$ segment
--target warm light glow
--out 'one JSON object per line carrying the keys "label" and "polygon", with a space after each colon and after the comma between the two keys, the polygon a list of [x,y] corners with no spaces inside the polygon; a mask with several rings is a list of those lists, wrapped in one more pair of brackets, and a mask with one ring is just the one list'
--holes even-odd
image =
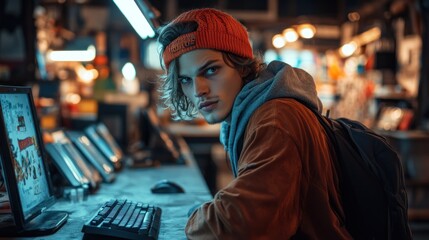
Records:
{"label": "warm light glow", "polygon": [[285,40],[281,34],[278,34],[274,35],[272,39],[272,43],[275,48],[280,48],[284,47],[286,43]]}
{"label": "warm light glow", "polygon": [[298,26],[298,31],[299,35],[303,38],[309,39],[313,37],[314,36],[316,32],[316,28],[313,25],[309,24],[302,24]]}
{"label": "warm light glow", "polygon": [[142,13],[134,0],[113,0],[114,2],[120,10],[125,16],[129,22],[141,38],[144,39],[155,36],[155,32],[144,15]]}
{"label": "warm light glow", "polygon": [[52,51],[48,52],[47,57],[50,61],[69,62],[69,61],[80,62],[86,62],[94,60],[96,55],[96,50],[94,46],[90,45],[87,50],[72,50],[56,51]]}
{"label": "warm light glow", "polygon": [[380,28],[376,27],[374,27],[362,33],[356,37],[356,41],[358,41],[360,45],[364,45],[374,41],[380,38],[381,34],[381,32]]}
{"label": "warm light glow", "polygon": [[348,14],[348,18],[351,22],[355,22],[360,20],[360,14],[357,12],[352,12]]}
{"label": "warm light glow", "polygon": [[286,29],[282,32],[284,39],[288,42],[295,42],[298,38],[299,37],[296,31],[292,28],[288,28]]}
{"label": "warm light glow", "polygon": [[352,41],[352,42],[345,44],[340,48],[340,52],[342,56],[347,57],[351,56],[357,49],[358,46],[356,42]]}
{"label": "warm light glow", "polygon": [[83,67],[84,66],[79,66],[76,71],[80,81],[86,84],[91,84],[98,76],[99,75],[97,70],[95,69],[89,69],[89,70]]}
{"label": "warm light glow", "polygon": [[362,46],[363,46],[374,41],[375,41],[380,38],[381,34],[381,30],[377,27],[374,27],[352,38],[352,41],[348,43],[343,45],[339,50],[340,54],[344,57],[348,57],[352,55],[357,50]]}
{"label": "warm light glow", "polygon": [[121,71],[123,75],[125,80],[128,81],[132,81],[136,79],[136,70],[133,64],[129,62],[127,62],[123,67]]}
{"label": "warm light glow", "polygon": [[403,113],[401,109],[399,108],[394,108],[393,112],[392,110],[392,115],[391,115],[393,119],[398,119],[402,117]]}
{"label": "warm light glow", "polygon": [[65,97],[65,102],[71,104],[78,104],[81,100],[81,98],[79,94],[73,93],[68,93]]}

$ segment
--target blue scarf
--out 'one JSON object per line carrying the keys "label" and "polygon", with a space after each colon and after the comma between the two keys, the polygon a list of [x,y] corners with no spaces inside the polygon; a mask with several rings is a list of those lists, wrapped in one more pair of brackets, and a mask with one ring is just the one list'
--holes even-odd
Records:
{"label": "blue scarf", "polygon": [[229,155],[234,176],[236,177],[238,173],[237,164],[242,148],[244,135],[248,122],[254,111],[263,104],[268,101],[277,98],[293,98],[303,102],[307,105],[315,109],[320,112],[322,109],[322,104],[317,95],[315,84],[311,76],[301,69],[293,68],[289,65],[285,63],[277,61],[272,61],[264,71],[260,73],[259,77],[251,81],[244,86],[235,99],[232,110],[229,116],[221,125],[220,136],[220,140]]}

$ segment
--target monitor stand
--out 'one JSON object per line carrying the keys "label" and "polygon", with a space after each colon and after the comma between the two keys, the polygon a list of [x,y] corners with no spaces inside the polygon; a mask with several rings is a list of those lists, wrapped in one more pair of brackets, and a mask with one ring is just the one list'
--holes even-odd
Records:
{"label": "monitor stand", "polygon": [[38,236],[49,235],[54,233],[61,227],[66,223],[68,217],[68,213],[64,211],[45,211],[38,216],[32,220],[26,225],[24,229],[19,229],[14,225],[3,226],[0,228],[1,236],[15,237],[20,236]]}

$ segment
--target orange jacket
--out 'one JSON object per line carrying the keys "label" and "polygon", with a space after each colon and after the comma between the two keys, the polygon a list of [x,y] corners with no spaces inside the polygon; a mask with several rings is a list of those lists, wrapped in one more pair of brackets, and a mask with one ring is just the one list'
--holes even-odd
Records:
{"label": "orange jacket", "polygon": [[351,239],[350,235],[342,224],[340,219],[343,214],[338,193],[338,181],[331,162],[327,138],[317,119],[310,110],[293,99],[285,98],[278,98],[265,103],[254,112],[248,123],[244,137],[243,147],[238,163],[238,176],[227,186],[219,191],[211,202],[205,203],[192,214],[186,226],[186,234],[189,239],[326,239],[332,240],[339,239]]}

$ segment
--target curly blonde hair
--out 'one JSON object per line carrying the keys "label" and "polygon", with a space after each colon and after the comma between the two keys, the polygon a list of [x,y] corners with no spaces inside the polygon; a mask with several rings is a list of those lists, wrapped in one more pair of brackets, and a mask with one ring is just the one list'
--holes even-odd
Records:
{"label": "curly blonde hair", "polygon": [[[165,69],[162,58],[164,52],[167,46],[175,39],[180,36],[194,31],[198,28],[198,24],[193,21],[188,22],[181,22],[164,26],[159,29],[158,43],[160,44],[160,49],[159,53],[161,64],[165,72],[160,76],[161,84],[158,90],[160,93],[160,99],[162,100],[165,107],[170,109],[174,120],[189,120],[195,118],[198,113],[198,109],[185,95],[178,80],[178,74],[179,70],[176,58],[169,65],[168,69]],[[225,63],[243,73],[243,81],[246,83],[256,78],[261,70],[265,67],[260,57],[256,56],[251,59],[238,56],[228,52],[221,51],[224,59]]]}

